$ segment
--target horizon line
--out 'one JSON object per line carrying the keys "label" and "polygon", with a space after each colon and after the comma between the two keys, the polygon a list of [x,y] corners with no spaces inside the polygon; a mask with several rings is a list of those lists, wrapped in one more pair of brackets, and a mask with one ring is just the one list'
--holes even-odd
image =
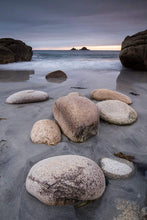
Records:
{"label": "horizon line", "polygon": [[90,50],[109,50],[120,51],[121,49],[121,45],[108,45],[106,46],[81,46],[65,47],[60,47],[56,48],[58,47],[54,48],[48,47],[43,47],[33,48],[33,50],[71,50],[72,48],[76,48],[78,50],[82,48],[83,47],[85,47]]}

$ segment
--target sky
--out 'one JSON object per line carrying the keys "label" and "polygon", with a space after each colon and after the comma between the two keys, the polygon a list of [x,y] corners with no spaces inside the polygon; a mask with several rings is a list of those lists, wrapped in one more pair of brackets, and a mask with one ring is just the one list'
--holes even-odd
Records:
{"label": "sky", "polygon": [[125,37],[147,29],[147,0],[0,0],[0,38],[10,37],[16,39],[22,40],[29,45],[33,47],[33,49],[69,49],[73,47],[80,48],[85,45],[90,49],[120,49],[121,43]]}

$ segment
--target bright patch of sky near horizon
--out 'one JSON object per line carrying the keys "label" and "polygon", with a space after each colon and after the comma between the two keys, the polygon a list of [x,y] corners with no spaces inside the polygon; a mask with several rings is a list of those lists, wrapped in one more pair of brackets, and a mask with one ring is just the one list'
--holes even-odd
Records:
{"label": "bright patch of sky near horizon", "polygon": [[27,0],[23,1],[17,0],[6,0],[0,3],[0,38],[9,37],[22,40],[33,47],[33,49],[40,49],[44,48],[49,49],[64,49],[74,47],[78,47],[86,46],[91,49],[97,49],[101,46],[105,46],[106,49],[111,47],[109,46],[118,47],[121,43],[125,36],[134,34],[139,31],[145,30],[147,27],[147,0],[108,0],[42,0]]}

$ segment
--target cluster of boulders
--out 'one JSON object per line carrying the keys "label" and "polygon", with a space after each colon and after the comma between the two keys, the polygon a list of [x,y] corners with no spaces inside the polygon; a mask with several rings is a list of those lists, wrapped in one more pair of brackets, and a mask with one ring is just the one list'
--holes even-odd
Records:
{"label": "cluster of boulders", "polygon": [[[76,155],[66,155],[62,156],[59,156],[48,158],[39,162],[33,166],[28,174],[26,181],[26,188],[28,192],[44,203],[50,205],[59,205],[72,204],[82,200],[95,200],[103,195],[105,188],[105,179],[104,175],[111,179],[122,179],[130,177],[133,173],[134,169],[133,163],[124,159],[104,158],[100,158],[99,166],[93,161],[88,158]],[[118,92],[106,89],[96,89],[90,93],[90,98],[99,101],[97,104],[87,98],[76,92],[71,93],[56,100],[53,109],[53,114],[56,122],[48,119],[44,119],[36,122],[31,131],[31,139],[33,143],[38,143],[50,145],[57,145],[61,140],[61,132],[73,142],[84,142],[90,137],[97,134],[99,122],[99,117],[110,123],[121,125],[131,124],[136,121],[137,117],[136,111],[127,104],[132,104],[132,100],[127,96]],[[16,93],[10,96],[6,99],[6,103],[13,104],[17,104],[44,101],[50,98],[47,93],[41,91],[25,90]]]}

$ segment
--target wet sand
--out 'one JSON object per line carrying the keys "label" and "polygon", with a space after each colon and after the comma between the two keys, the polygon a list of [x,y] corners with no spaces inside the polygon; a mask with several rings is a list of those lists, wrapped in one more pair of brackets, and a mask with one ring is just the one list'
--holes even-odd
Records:
{"label": "wet sand", "polygon": [[[0,80],[0,118],[6,118],[6,120],[0,120],[0,213],[0,219],[5,220],[40,220],[44,219],[53,220],[114,220],[123,220],[125,215],[124,210],[126,208],[124,204],[132,204],[128,214],[137,217],[125,219],[132,220],[137,218],[138,209],[146,205],[147,195],[147,140],[146,142],[147,126],[147,72],[141,72],[122,69],[120,72],[116,71],[93,71],[87,70],[82,76],[79,71],[67,72],[68,79],[60,84],[43,81],[28,81],[28,75],[33,73],[28,73],[26,77],[22,76],[18,80]],[[102,157],[114,157],[113,153],[121,152],[135,156],[135,173],[131,178],[124,180],[110,180],[102,197],[95,201],[84,207],[76,208],[72,206],[51,207],[43,204],[38,200],[27,193],[25,189],[25,182],[27,174],[31,167],[38,161],[49,157],[58,155],[75,154],[85,156],[97,162]],[[116,90],[124,93],[132,98],[133,102],[132,106],[138,113],[138,121],[132,125],[126,126],[117,126],[101,121],[99,128],[99,134],[89,139],[83,143],[73,143],[62,135],[62,142],[55,146],[47,146],[43,144],[33,144],[30,139],[30,132],[32,127],[35,122],[41,119],[53,119],[53,106],[56,99],[73,91],[77,91],[89,98],[90,91],[97,88],[106,88]],[[11,94],[17,91],[26,89],[36,89],[48,92],[51,99],[45,102],[20,105],[10,105],[4,103],[6,98]],[[72,87],[81,87],[86,88],[81,90]],[[132,92],[139,95],[133,95],[129,93]]]}

